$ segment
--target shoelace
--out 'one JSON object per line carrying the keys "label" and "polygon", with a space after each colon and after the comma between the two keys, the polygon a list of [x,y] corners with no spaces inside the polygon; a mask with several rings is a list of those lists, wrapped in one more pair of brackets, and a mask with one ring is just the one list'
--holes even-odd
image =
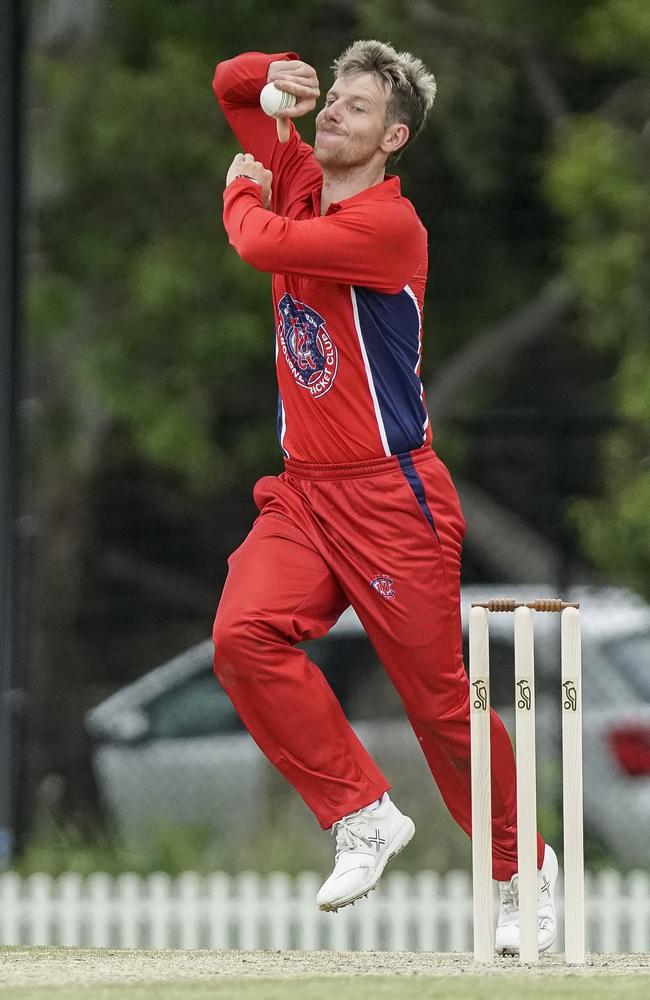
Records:
{"label": "shoelace", "polygon": [[504,912],[509,913],[519,909],[519,876],[516,874],[512,876],[508,885],[501,884],[499,888],[501,900],[503,906]]}
{"label": "shoelace", "polygon": [[[512,877],[509,883],[501,883],[499,887],[500,893],[500,899],[502,903],[504,911],[508,913],[519,909],[519,877],[516,873]],[[539,887],[537,900],[539,907],[540,902],[539,893]]]}
{"label": "shoelace", "polygon": [[367,835],[363,835],[366,831],[366,826],[365,817],[358,815],[354,815],[349,817],[345,817],[333,825],[332,830],[332,835],[336,834],[336,860],[342,852],[363,846],[369,848],[369,843]]}

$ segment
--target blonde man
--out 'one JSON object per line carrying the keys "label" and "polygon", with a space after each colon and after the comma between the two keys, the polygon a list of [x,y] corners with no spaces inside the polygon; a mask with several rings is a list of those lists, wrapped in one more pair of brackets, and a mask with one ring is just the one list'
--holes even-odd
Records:
{"label": "blonde man", "polygon": [[[292,121],[314,109],[320,90],[315,70],[293,54],[245,54],[217,66],[213,90],[243,150],[229,168],[224,196],[224,224],[234,250],[257,270],[273,273],[279,437],[286,471],[258,481],[254,494],[260,514],[245,542],[232,556],[214,627],[216,674],[260,748],[300,794],[323,828],[336,832],[336,865],[316,897],[321,910],[337,910],[374,889],[388,861],[410,842],[415,826],[388,797],[389,783],[358,740],[322,674],[295,643],[324,635],[348,606],[352,604],[398,692],[446,805],[466,833],[471,833],[468,681],[462,658],[460,610],[460,560],[465,524],[449,473],[431,448],[432,437],[421,380],[422,314],[427,272],[427,235],[411,203],[401,195],[398,177],[385,174],[387,162],[401,154],[419,133],[435,97],[436,81],[419,60],[378,41],[357,41],[335,62],[336,77],[317,116],[314,149],[302,141]],[[510,739],[495,714],[492,721],[494,875],[500,882],[502,903],[496,942],[499,950],[518,951],[518,928],[515,770]],[[539,948],[548,948],[556,935],[553,896],[558,861],[539,837]],[[277,124],[260,110],[259,93],[268,82],[296,96],[296,103]]]}

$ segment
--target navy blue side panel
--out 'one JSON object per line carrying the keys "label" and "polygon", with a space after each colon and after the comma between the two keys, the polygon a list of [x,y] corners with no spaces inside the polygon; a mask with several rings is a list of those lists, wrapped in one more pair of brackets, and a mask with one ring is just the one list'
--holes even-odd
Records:
{"label": "navy blue side panel", "polygon": [[414,465],[412,457],[408,454],[398,456],[401,468],[417,500],[424,515],[437,536],[437,531],[434,520],[427,502],[424,485]]}
{"label": "navy blue side panel", "polygon": [[377,398],[391,454],[398,454],[419,448],[423,443],[427,414],[421,397],[422,385],[416,370],[419,358],[420,321],[416,304],[406,290],[395,295],[371,291],[366,288],[355,288],[360,330],[363,338]]}

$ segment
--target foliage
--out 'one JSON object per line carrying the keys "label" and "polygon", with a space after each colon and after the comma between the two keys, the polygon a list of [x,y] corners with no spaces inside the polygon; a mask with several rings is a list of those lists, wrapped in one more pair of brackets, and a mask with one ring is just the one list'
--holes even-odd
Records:
{"label": "foliage", "polygon": [[[196,53],[161,44],[154,69],[146,74],[109,61],[109,54],[80,73],[75,65],[46,63],[35,67],[39,88],[61,119],[52,123],[63,143],[66,195],[47,209],[41,235],[50,266],[34,274],[31,286],[31,328],[40,340],[66,337],[72,365],[66,376],[75,397],[88,385],[114,419],[130,427],[135,448],[155,463],[174,470],[199,488],[229,473],[219,428],[224,412],[236,405],[240,393],[249,393],[258,366],[271,352],[264,329],[267,281],[249,273],[227,251],[217,226],[219,179],[227,167],[229,148],[216,142],[212,107],[207,107],[205,71]],[[255,412],[253,391],[251,413],[241,416],[240,430],[245,432]]]}
{"label": "foliage", "polygon": [[601,0],[601,2],[589,4],[582,20],[581,29],[576,35],[576,48],[585,59],[592,61],[601,61],[606,64],[619,64],[627,69],[636,67],[642,72],[647,72],[650,49],[650,9],[644,0]]}
{"label": "foliage", "polygon": [[573,508],[586,548],[596,564],[650,596],[650,338],[647,323],[650,312],[650,187],[646,153],[638,136],[632,130],[587,117],[575,120],[569,144],[550,161],[547,176],[548,194],[566,221],[566,238],[562,253],[578,294],[582,335],[607,356],[612,374],[607,392],[608,404],[622,425],[607,436],[602,448],[603,490],[601,498],[577,500]]}

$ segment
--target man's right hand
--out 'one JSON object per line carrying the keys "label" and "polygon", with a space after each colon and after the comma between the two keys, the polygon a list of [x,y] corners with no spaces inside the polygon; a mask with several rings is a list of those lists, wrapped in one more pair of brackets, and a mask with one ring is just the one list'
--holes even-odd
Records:
{"label": "man's right hand", "polygon": [[270,63],[267,78],[267,83],[274,83],[280,89],[296,96],[296,104],[276,119],[279,141],[284,143],[288,141],[290,134],[288,118],[297,118],[313,110],[320,93],[318,78],[315,69],[306,63],[299,60],[278,60]]}
{"label": "man's right hand", "polygon": [[260,185],[261,189],[263,205],[267,210],[271,208],[271,191],[273,175],[271,171],[267,169],[249,153],[238,153],[234,158],[227,173],[226,182],[226,188],[239,177],[245,177]]}

